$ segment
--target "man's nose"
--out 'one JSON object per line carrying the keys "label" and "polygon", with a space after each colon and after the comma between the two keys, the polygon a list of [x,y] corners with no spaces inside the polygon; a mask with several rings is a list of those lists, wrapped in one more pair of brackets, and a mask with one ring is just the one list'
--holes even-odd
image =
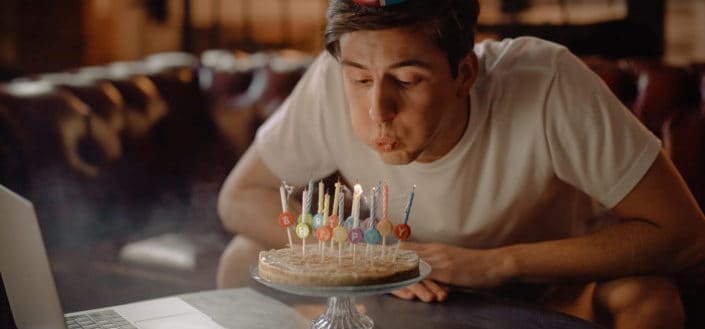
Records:
{"label": "man's nose", "polygon": [[369,114],[372,121],[379,123],[383,123],[391,121],[397,113],[395,98],[393,92],[392,87],[388,85],[388,82],[382,82],[376,85],[375,85],[371,93],[372,98],[370,103]]}

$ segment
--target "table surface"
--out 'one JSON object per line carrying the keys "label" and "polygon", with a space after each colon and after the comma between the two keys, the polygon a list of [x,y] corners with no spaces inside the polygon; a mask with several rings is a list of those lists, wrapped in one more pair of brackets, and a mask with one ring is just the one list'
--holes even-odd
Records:
{"label": "table surface", "polygon": [[[598,329],[602,327],[586,321],[560,313],[545,310],[519,303],[506,301],[484,294],[469,292],[451,292],[447,300],[440,303],[428,303],[402,300],[390,295],[381,295],[362,297],[355,299],[358,309],[368,315],[374,320],[375,328],[402,328],[406,329],[425,328],[491,328],[495,329],[510,328],[551,328]],[[182,295],[183,299],[210,316],[225,328],[309,328],[311,320],[317,317],[324,311],[326,299],[293,295],[272,289],[253,282],[251,286],[246,288],[208,291]]]}

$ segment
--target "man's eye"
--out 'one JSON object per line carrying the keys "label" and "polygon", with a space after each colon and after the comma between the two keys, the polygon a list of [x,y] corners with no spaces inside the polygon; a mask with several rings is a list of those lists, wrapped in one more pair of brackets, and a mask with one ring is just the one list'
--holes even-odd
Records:
{"label": "man's eye", "polygon": [[359,85],[369,85],[371,83],[371,79],[351,79],[354,84]]}
{"label": "man's eye", "polygon": [[416,85],[421,81],[419,80],[401,80],[397,79],[396,82],[396,83],[402,87],[407,88],[412,87]]}

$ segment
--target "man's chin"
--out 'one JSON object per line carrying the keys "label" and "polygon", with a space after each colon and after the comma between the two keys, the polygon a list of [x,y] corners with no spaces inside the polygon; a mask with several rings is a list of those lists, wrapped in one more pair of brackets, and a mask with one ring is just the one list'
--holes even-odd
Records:
{"label": "man's chin", "polygon": [[381,160],[385,163],[391,165],[405,165],[410,163],[414,160],[407,155],[401,152],[378,152]]}

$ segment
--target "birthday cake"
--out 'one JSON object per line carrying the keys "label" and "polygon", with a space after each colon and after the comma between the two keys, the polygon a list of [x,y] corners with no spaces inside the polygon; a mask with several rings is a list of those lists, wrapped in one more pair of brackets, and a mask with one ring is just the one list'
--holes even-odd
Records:
{"label": "birthday cake", "polygon": [[[388,218],[387,209],[388,189],[386,185],[372,188],[370,198],[370,216],[364,221],[360,221],[360,202],[362,195],[362,186],[355,184],[351,215],[344,222],[344,195],[340,183],[336,183],[333,205],[333,211],[329,213],[330,196],[324,192],[323,182],[319,182],[319,197],[318,214],[312,217],[310,209],[313,184],[309,181],[309,188],[303,191],[302,200],[302,213],[297,219],[288,210],[288,199],[291,189],[284,184],[280,188],[282,212],[278,219],[279,225],[286,229],[290,247],[260,252],[258,266],[259,277],[275,283],[302,286],[349,286],[370,285],[396,282],[417,277],[419,273],[419,258],[416,252],[400,249],[398,244],[391,246],[386,245],[386,236],[393,232],[398,241],[407,240],[412,229],[406,224],[413,196],[413,188],[404,215],[404,221],[394,226]],[[381,221],[375,217],[378,191],[382,189],[383,207],[383,215]],[[290,227],[301,240],[301,245],[295,245],[292,241]],[[305,243],[311,232],[315,234],[318,244]]]}
{"label": "birthday cake", "polygon": [[321,260],[321,252],[315,244],[308,247],[304,256],[300,245],[293,248],[274,249],[260,252],[258,270],[261,277],[270,281],[283,284],[303,286],[351,286],[381,284],[401,281],[419,276],[419,256],[412,251],[377,245],[370,246],[369,251],[363,244],[355,249],[355,260],[349,248],[339,257],[337,248],[323,248],[323,260]]}

